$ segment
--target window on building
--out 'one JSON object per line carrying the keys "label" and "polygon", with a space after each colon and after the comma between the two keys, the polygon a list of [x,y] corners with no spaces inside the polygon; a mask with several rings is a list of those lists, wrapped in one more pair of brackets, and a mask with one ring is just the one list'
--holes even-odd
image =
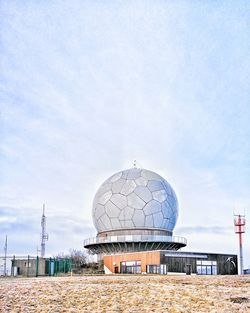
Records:
{"label": "window on building", "polygon": [[28,266],[30,268],[31,267],[31,263],[29,262],[25,262],[24,265],[27,269]]}
{"label": "window on building", "polygon": [[121,262],[120,265],[120,272],[123,273],[136,274],[140,274],[141,272],[141,261],[128,261],[126,262]]}
{"label": "window on building", "polygon": [[165,264],[161,264],[159,265],[147,265],[147,273],[152,274],[167,274],[167,265]]}
{"label": "window on building", "polygon": [[217,262],[215,261],[211,261],[197,260],[196,265],[197,265],[196,270],[197,268],[197,274],[200,275],[217,275]]}

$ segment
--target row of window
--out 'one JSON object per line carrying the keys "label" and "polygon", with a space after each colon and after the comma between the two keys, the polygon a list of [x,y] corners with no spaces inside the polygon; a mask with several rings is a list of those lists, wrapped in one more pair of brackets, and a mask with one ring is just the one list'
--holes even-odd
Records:
{"label": "row of window", "polygon": [[120,271],[121,273],[136,274],[140,274],[141,272],[141,261],[128,261],[126,262],[121,262],[120,267]]}
{"label": "row of window", "polygon": [[201,265],[197,266],[197,274],[200,275],[217,275],[217,266],[199,266]]}
{"label": "row of window", "polygon": [[147,265],[147,273],[152,274],[167,274],[167,265],[165,264],[161,264],[159,265]]}
{"label": "row of window", "polygon": [[[215,261],[205,261],[197,260],[196,263],[197,267],[196,265],[197,274],[200,275],[217,275],[217,262]],[[120,272],[123,273],[136,274],[140,274],[141,272],[141,261],[128,261],[126,262],[121,262],[120,267]],[[147,273],[152,274],[167,274],[167,264],[161,264],[159,265],[147,265],[146,269]],[[191,266],[187,264],[186,266],[190,271],[188,274],[191,274]]]}

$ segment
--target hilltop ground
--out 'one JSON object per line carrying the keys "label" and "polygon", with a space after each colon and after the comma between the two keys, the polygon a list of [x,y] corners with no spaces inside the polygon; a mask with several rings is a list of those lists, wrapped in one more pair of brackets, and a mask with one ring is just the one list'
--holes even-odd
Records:
{"label": "hilltop ground", "polygon": [[196,312],[213,313],[250,312],[250,276],[238,277],[240,276],[212,276],[208,277],[202,276],[118,276],[96,276],[29,278],[5,278],[0,279],[0,312],[21,312],[19,313],[46,312],[60,313],[67,312],[84,312],[92,313],[96,312],[105,313],[138,312],[142,313],[147,312],[162,312],[166,313],[187,312],[187,313]]}

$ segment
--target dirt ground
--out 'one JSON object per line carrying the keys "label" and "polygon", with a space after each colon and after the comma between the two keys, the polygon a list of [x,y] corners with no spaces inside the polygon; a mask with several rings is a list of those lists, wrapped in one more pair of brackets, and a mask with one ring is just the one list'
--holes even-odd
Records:
{"label": "dirt ground", "polygon": [[53,313],[74,312],[87,312],[85,313],[104,312],[110,313],[119,312],[162,312],[167,313],[188,312],[223,313],[240,312],[245,313],[250,312],[250,276],[246,276],[242,277],[238,276],[182,276],[122,276],[119,275],[115,276],[97,276],[65,277],[30,278],[4,278],[0,279],[0,312],[49,312]]}

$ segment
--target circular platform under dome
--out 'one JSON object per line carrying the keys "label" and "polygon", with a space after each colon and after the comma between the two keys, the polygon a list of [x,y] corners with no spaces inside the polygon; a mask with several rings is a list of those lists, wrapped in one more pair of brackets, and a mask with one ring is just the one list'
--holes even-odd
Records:
{"label": "circular platform under dome", "polygon": [[98,190],[94,199],[93,208],[93,220],[98,233],[121,229],[160,229],[165,230],[171,233],[175,226],[178,215],[178,202],[174,191],[167,181],[159,175],[151,171],[143,169],[132,168],[132,169],[122,171],[115,174],[105,181]]}

